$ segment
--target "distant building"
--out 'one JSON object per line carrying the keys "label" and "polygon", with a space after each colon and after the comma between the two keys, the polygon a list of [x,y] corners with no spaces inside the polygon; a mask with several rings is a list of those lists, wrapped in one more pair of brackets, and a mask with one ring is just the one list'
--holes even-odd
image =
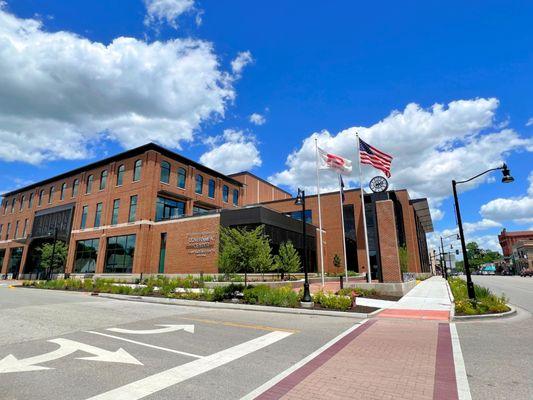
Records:
{"label": "distant building", "polygon": [[512,261],[514,269],[518,272],[522,271],[524,269],[533,269],[533,241],[521,241],[513,245],[512,251]]}
{"label": "distant building", "polygon": [[533,231],[519,231],[509,232],[504,229],[498,236],[499,242],[502,248],[503,254],[506,259],[511,256],[513,252],[513,245],[520,241],[528,240],[529,241],[533,241]]}

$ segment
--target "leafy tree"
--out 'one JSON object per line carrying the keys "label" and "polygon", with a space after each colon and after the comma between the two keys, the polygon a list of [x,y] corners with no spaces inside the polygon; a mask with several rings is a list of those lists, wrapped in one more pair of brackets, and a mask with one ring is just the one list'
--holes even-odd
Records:
{"label": "leafy tree", "polygon": [[401,247],[400,247],[398,251],[399,253],[400,269],[402,273],[404,273],[408,272],[408,252],[406,247],[405,245]]}
{"label": "leafy tree", "polygon": [[341,260],[338,254],[335,254],[333,258],[333,264],[337,271],[337,274],[339,274],[339,269],[341,266]]}
{"label": "leafy tree", "polygon": [[218,263],[221,272],[228,274],[231,273],[245,273],[245,286],[247,283],[247,274],[251,272],[256,272],[263,273],[271,269],[272,261],[271,249],[268,237],[264,234],[264,226],[262,225],[252,230],[241,228],[229,228],[222,227],[220,233],[220,249]]}
{"label": "leafy tree", "polygon": [[466,244],[467,253],[470,269],[478,269],[482,265],[486,263],[494,262],[502,257],[499,253],[491,250],[487,250],[480,248],[476,242],[470,242]]}
{"label": "leafy tree", "polygon": [[281,274],[281,279],[284,280],[285,274],[295,273],[299,271],[301,265],[300,261],[300,257],[297,251],[290,240],[281,244],[279,250],[279,254],[274,256],[274,262],[273,269],[277,271]]}
{"label": "leafy tree", "polygon": [[[55,250],[54,252],[53,243],[46,243],[36,249],[40,254],[40,267],[46,270],[50,268],[52,273],[60,273],[64,271],[64,267],[68,254],[68,246],[65,242],[61,241],[56,241]],[[54,253],[53,262],[53,266],[52,263],[52,253]]]}

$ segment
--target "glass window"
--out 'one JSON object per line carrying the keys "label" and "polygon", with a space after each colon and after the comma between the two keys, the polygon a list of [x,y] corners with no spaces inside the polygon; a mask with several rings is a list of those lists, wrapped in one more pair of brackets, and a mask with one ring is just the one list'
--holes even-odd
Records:
{"label": "glass window", "polygon": [[158,271],[161,275],[162,274],[164,273],[164,269],[166,254],[166,249],[167,233],[161,233],[160,245],[159,266]]}
{"label": "glass window", "polygon": [[162,197],[157,197],[156,210],[156,221],[159,221],[175,219],[182,217],[185,213],[185,202],[173,200]]}
{"label": "glass window", "polygon": [[[3,224],[0,224],[0,241],[2,236],[3,230]],[[1,249],[0,249],[1,252],[3,250]]]}
{"label": "glass window", "polygon": [[80,229],[85,229],[87,220],[88,212],[88,207],[86,204],[82,209],[82,214],[81,218]]}
{"label": "glass window", "polygon": [[227,203],[229,198],[229,190],[228,186],[224,185],[223,188],[223,201]]}
{"label": "glass window", "polygon": [[73,181],[72,192],[72,197],[74,197],[78,195],[79,181],[80,180],[76,179]]}
{"label": "glass window", "polygon": [[76,241],[76,249],[73,273],[95,273],[96,264],[97,260],[99,243],[99,239],[90,239],[86,240]]}
{"label": "glass window", "polygon": [[234,205],[238,205],[239,195],[239,191],[236,189],[234,189],[233,192],[233,203]]}
{"label": "glass window", "polygon": [[51,186],[49,190],[49,195],[48,204],[51,204],[53,202],[53,198],[55,191],[55,187],[53,186]]}
{"label": "glass window", "polygon": [[118,223],[118,219],[120,203],[120,199],[115,199],[113,203],[113,210],[112,214],[111,225],[115,225]]}
{"label": "glass window", "polygon": [[103,207],[102,203],[97,203],[96,208],[94,223],[94,227],[96,228],[100,226],[101,222],[102,207]]}
{"label": "glass window", "polygon": [[65,196],[65,193],[67,188],[67,184],[65,183],[63,183],[61,187],[60,196],[60,200],[64,200]]}
{"label": "glass window", "polygon": [[28,207],[30,210],[33,206],[34,193],[30,193],[28,201]]}
{"label": "glass window", "polygon": [[10,251],[10,257],[8,267],[8,273],[12,273],[15,277],[17,275],[20,268],[23,252],[23,248],[21,247],[15,247],[17,248],[12,248]]}
{"label": "glass window", "polygon": [[25,195],[22,195],[20,202],[19,212],[20,211],[24,210],[23,209],[24,204],[25,200]]}
{"label": "glass window", "polygon": [[25,219],[23,229],[22,236],[23,238],[26,237],[27,227],[28,223],[28,219]]}
{"label": "glass window", "polygon": [[139,181],[141,178],[142,160],[138,159],[140,160],[136,160],[134,166],[133,181]]}
{"label": "glass window", "polygon": [[211,179],[209,180],[208,191],[208,197],[213,198],[215,197],[215,180]]}
{"label": "glass window", "polygon": [[13,198],[12,200],[11,209],[11,213],[14,213],[15,208],[16,198]]}
{"label": "glass window", "polygon": [[209,209],[204,208],[197,206],[193,206],[193,215],[200,215],[207,214],[209,211]]}
{"label": "glass window", "polygon": [[11,226],[11,223],[8,223],[7,226],[6,231],[6,235],[5,240],[8,240],[9,239],[9,235]]}
{"label": "glass window", "polygon": [[108,172],[107,170],[103,170],[101,173],[100,180],[99,190],[103,190],[106,188]]}
{"label": "glass window", "polygon": [[86,186],[86,194],[88,194],[92,192],[92,188],[94,179],[94,176],[93,175],[89,175],[87,179]]}
{"label": "glass window", "polygon": [[13,238],[16,239],[18,238],[18,231],[19,225],[19,221],[17,220],[15,224],[15,228]]}
{"label": "glass window", "polygon": [[129,235],[125,236],[108,237],[107,241],[106,254],[106,260],[104,269],[104,273],[131,273],[133,268],[133,263],[135,247],[136,235]]}
{"label": "glass window", "polygon": [[38,205],[39,206],[43,205],[42,204],[42,202],[44,195],[44,190],[42,190],[39,192]]}
{"label": "glass window", "polygon": [[120,165],[117,170],[117,180],[116,185],[118,186],[122,186],[123,184],[123,180],[125,171],[125,167],[124,165]]}
{"label": "glass window", "polygon": [[197,174],[196,177],[196,184],[195,191],[197,194],[201,194],[203,190],[203,179],[202,175]]}
{"label": "glass window", "polygon": [[170,179],[170,172],[171,168],[169,163],[165,161],[161,161],[160,168],[161,168],[160,173],[160,181],[168,184]]}
{"label": "glass window", "polygon": [[130,204],[129,211],[128,222],[134,222],[136,218],[137,199],[137,195],[135,195],[130,197]]}
{"label": "glass window", "polygon": [[4,210],[3,214],[5,215],[7,212],[8,204],[8,200],[6,200],[8,199],[4,200]]}
{"label": "glass window", "polygon": [[[301,221],[302,219],[302,211],[293,211],[295,212],[291,212],[284,214],[294,219]],[[305,213],[305,222],[311,224],[312,222],[312,210],[306,210]]]}
{"label": "glass window", "polygon": [[186,171],[184,168],[180,167],[179,169],[178,167],[178,177],[177,184],[179,188],[185,188],[186,184]]}

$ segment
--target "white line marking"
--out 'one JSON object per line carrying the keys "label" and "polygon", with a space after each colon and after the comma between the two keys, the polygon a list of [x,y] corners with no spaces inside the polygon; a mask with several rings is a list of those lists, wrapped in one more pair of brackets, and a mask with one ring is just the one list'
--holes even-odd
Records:
{"label": "white line marking", "polygon": [[334,344],[353,331],[360,327],[368,321],[368,319],[366,319],[351,327],[336,337],[331,340],[311,354],[298,362],[291,367],[280,373],[270,380],[251,392],[244,396],[239,400],[252,400],[272,387],[290,374],[309,362]]}
{"label": "white line marking", "polygon": [[204,373],[231,362],[283,339],[293,334],[288,332],[275,331],[249,341],[221,351],[205,357],[167,370],[142,379],[112,390],[90,398],[89,400],[137,400],[184,381]]}
{"label": "white line marking", "polygon": [[458,334],[455,323],[450,323],[450,329],[453,352],[456,379],[457,383],[458,395],[459,400],[471,400],[471,396],[466,370],[462,353],[459,339]]}
{"label": "white line marking", "polygon": [[97,347],[67,339],[59,338],[57,339],[49,340],[49,342],[57,344],[60,346],[58,349],[44,354],[19,360],[11,354],[0,361],[0,373],[19,372],[42,370],[53,369],[53,368],[39,366],[35,365],[55,360],[69,355],[78,351],[82,351],[94,355],[91,357],[80,357],[77,359],[84,360],[107,362],[113,362],[140,365],[144,365],[120,347],[117,351],[110,351]]}
{"label": "white line marking", "polygon": [[106,330],[118,333],[133,334],[141,335],[154,334],[167,333],[176,331],[183,330],[189,333],[194,333],[194,325],[180,325],[169,324],[165,325],[155,325],[160,326],[164,328],[162,328],[147,330],[133,330],[121,328],[110,328],[106,329]]}
{"label": "white line marking", "polygon": [[107,334],[93,331],[85,331],[85,332],[93,334],[111,338],[139,345],[156,349],[173,353],[187,356],[200,359],[205,357],[198,355],[194,354],[180,351],[172,349],[154,345],[125,338],[117,336]]}

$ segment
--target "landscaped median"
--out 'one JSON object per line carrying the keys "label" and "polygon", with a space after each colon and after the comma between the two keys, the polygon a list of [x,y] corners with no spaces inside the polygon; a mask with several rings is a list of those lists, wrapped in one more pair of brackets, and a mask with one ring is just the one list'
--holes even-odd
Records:
{"label": "landscaped median", "polygon": [[[110,279],[61,279],[46,281],[24,281],[22,286],[43,289],[65,290],[89,292],[95,294],[104,293],[118,295],[143,296],[154,298],[176,299],[209,302],[221,302],[231,304],[256,305],[270,306],[286,308],[300,308],[300,304],[303,294],[303,289],[296,289],[288,284],[284,286],[272,287],[265,284],[249,285],[245,287],[242,283],[228,282],[224,285],[220,285],[210,288],[203,279],[190,276],[183,278],[172,278],[162,277],[151,277],[134,284]],[[334,292],[319,291],[312,295],[315,310],[329,310],[368,314],[379,309],[372,307],[357,305],[357,297],[365,297],[390,300],[390,296],[381,296],[373,289],[369,290],[354,288],[352,289],[344,289]]]}
{"label": "landscaped median", "polygon": [[505,313],[511,310],[507,303],[505,296],[498,296],[494,294],[488,289],[475,284],[474,286],[476,298],[476,303],[471,302],[468,296],[466,281],[458,277],[450,277],[448,281],[454,299],[456,316],[472,316],[481,315],[500,314]]}

